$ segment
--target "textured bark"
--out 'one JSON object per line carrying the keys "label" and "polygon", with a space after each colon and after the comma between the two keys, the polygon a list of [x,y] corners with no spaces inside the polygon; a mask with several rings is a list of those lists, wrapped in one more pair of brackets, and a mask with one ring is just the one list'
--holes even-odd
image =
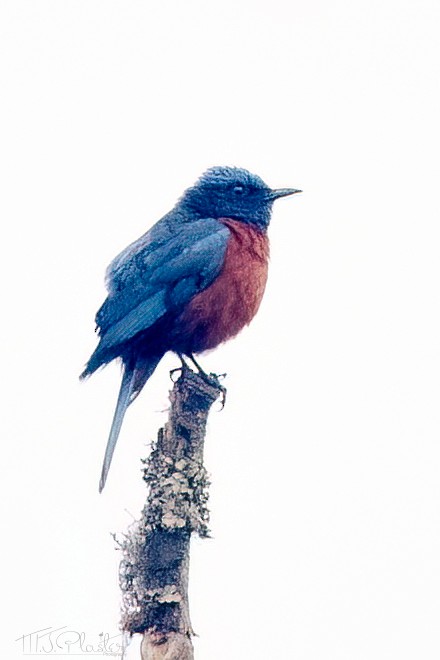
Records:
{"label": "textured bark", "polygon": [[140,520],[132,528],[122,544],[123,556],[120,575],[123,594],[122,628],[131,634],[144,633],[141,649],[142,660],[191,660],[193,656],[192,635],[188,599],[189,548],[191,533],[196,532],[204,538],[209,532],[207,525],[209,517],[207,505],[209,483],[203,463],[203,452],[207,418],[212,405],[224,391],[216,376],[207,378],[184,367],[170,394],[171,408],[166,426],[159,430],[157,441],[145,463],[144,478],[149,486],[148,498]]}

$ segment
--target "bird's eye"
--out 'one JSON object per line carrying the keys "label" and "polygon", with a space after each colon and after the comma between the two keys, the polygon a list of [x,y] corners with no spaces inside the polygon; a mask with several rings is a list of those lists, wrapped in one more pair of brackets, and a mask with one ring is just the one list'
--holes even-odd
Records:
{"label": "bird's eye", "polygon": [[235,194],[239,195],[244,193],[244,187],[239,185],[238,185],[233,188]]}

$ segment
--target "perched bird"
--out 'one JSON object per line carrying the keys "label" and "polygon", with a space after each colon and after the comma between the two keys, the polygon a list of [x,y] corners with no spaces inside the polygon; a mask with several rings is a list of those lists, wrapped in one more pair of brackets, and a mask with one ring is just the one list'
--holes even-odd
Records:
{"label": "perched bird", "polygon": [[166,352],[171,351],[190,358],[198,368],[194,355],[212,348],[233,337],[253,318],[259,307],[266,285],[269,250],[267,234],[273,203],[276,199],[302,191],[294,189],[272,189],[259,177],[243,169],[232,167],[213,167],[205,172],[193,186],[186,190],[174,208],[142,236],[119,254],[110,264],[106,273],[108,296],[96,315],[99,343],[80,377],[85,378],[116,358],[121,358],[123,370],[122,381],[104,458],[99,488],[100,493],[105,484],[114,450],[126,410],[140,392]]}

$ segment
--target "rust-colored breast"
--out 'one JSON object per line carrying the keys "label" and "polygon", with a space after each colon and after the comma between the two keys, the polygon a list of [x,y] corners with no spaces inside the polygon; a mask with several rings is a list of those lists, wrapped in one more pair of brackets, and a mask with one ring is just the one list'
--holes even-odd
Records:
{"label": "rust-colored breast", "polygon": [[269,246],[266,234],[248,224],[238,221],[225,218],[221,221],[230,229],[231,234],[226,251],[224,265],[220,274],[213,284],[193,298],[176,323],[182,340],[181,352],[195,353],[212,348],[233,337],[252,320],[258,309],[262,299],[267,279]]}

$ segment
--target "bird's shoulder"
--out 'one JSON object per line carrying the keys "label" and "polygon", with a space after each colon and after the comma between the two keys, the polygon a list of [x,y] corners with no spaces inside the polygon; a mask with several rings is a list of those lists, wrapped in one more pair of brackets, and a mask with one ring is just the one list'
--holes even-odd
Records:
{"label": "bird's shoulder", "polygon": [[112,261],[107,270],[106,279],[109,295],[97,314],[96,322],[102,333],[141,305],[150,300],[161,300],[161,309],[184,304],[190,297],[210,284],[221,270],[230,234],[230,230],[218,219],[210,218],[189,219],[183,215],[169,213],[136,241],[131,244]]}
{"label": "bird's shoulder", "polygon": [[172,273],[172,268],[167,269],[167,265],[171,266],[176,259],[180,264],[186,257],[193,264],[195,256],[203,256],[208,259],[212,254],[213,249],[220,247],[222,243],[226,244],[230,233],[226,226],[218,220],[213,218],[201,218],[193,219],[189,218],[183,213],[170,212],[160,220],[144,234],[128,246],[112,260],[106,271],[106,282],[108,290],[112,293],[146,279],[158,281],[161,274]]}

